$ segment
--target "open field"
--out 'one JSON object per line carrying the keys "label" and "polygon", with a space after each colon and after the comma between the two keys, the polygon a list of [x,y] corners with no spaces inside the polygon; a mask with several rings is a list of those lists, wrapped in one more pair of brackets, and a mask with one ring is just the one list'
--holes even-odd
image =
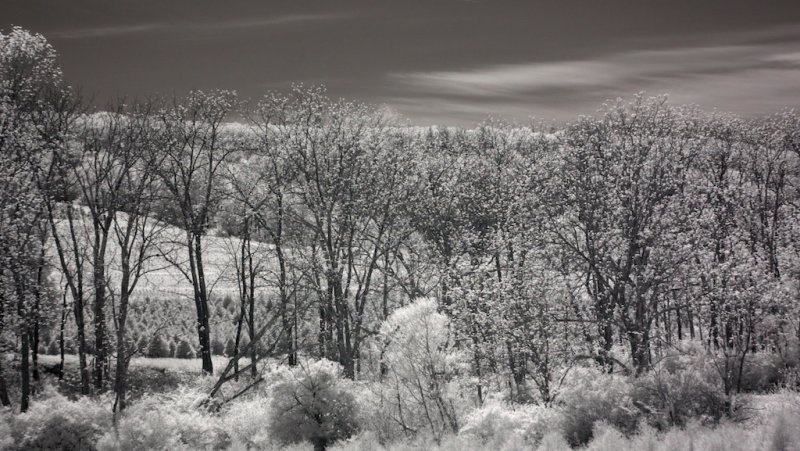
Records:
{"label": "open field", "polygon": [[[134,357],[130,363],[130,368],[145,368],[180,373],[199,374],[202,369],[202,364],[199,358],[190,359]],[[39,365],[57,365],[60,361],[60,357],[51,355],[43,355],[39,356]],[[215,370],[218,372],[224,369],[229,359],[223,356],[212,356]],[[78,355],[67,354],[65,357],[65,364],[77,367],[78,361]],[[242,366],[246,365],[249,361],[246,357],[239,360]],[[112,361],[112,368],[115,366]],[[92,356],[88,356],[90,360]]]}

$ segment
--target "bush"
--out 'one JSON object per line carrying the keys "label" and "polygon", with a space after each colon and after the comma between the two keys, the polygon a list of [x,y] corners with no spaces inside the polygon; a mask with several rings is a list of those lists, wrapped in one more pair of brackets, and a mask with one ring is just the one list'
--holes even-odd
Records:
{"label": "bush", "polygon": [[571,451],[571,448],[560,432],[556,431],[550,431],[544,435],[538,446],[537,451]]}
{"label": "bush", "polygon": [[9,423],[11,419],[11,413],[10,408],[4,408],[0,407],[0,450],[8,450],[13,449],[14,441],[13,436],[13,432]]}
{"label": "bush", "polygon": [[725,394],[717,371],[710,357],[701,350],[690,350],[689,352],[663,358],[651,371],[635,380],[634,399],[637,405],[646,413],[650,423],[662,430],[672,425],[684,426],[690,419],[697,418],[705,422],[716,422],[730,411],[729,401]]}
{"label": "bush", "polygon": [[149,340],[144,336],[140,336],[137,340],[134,351],[135,353],[139,353],[146,352],[147,349],[149,344]]}
{"label": "bush", "polygon": [[191,344],[186,339],[182,339],[177,346],[175,353],[176,358],[186,359],[190,359],[195,358],[195,352]]}
{"label": "bush", "polygon": [[197,408],[196,404],[204,395],[192,390],[182,389],[168,395],[148,396],[125,410],[118,426],[118,435],[111,430],[99,440],[98,445],[99,450],[131,451],[143,449],[165,450],[226,449],[231,445],[230,437],[220,417]]}
{"label": "bush", "polygon": [[270,400],[261,396],[254,396],[253,398],[233,403],[227,409],[223,414],[224,428],[231,433],[232,438],[247,449],[269,449],[273,445],[271,437],[264,425],[269,425],[271,418]]}
{"label": "bush", "polygon": [[215,338],[212,342],[211,347],[212,353],[213,355],[217,355],[219,356],[224,355],[225,351],[225,345],[217,338]]}
{"label": "bush", "polygon": [[234,339],[230,338],[226,341],[225,347],[224,354],[229,357],[233,356],[234,355],[235,347],[235,343]]}
{"label": "bush", "polygon": [[50,449],[73,450],[93,450],[98,437],[110,427],[110,416],[107,408],[103,407],[100,403],[108,403],[105,399],[97,401],[82,398],[74,402],[57,393],[54,389],[47,388],[45,392],[32,403],[28,412],[8,418],[14,445],[11,449],[28,450],[45,450]]}
{"label": "bush", "polygon": [[157,336],[153,336],[148,345],[146,353],[147,357],[152,358],[162,358],[169,357],[169,347],[166,341],[160,336],[156,335]]}
{"label": "bush", "polygon": [[355,418],[357,413],[355,400],[353,396],[338,385],[339,366],[324,360],[312,364],[307,368],[295,372],[293,377],[277,385],[274,390],[274,397],[271,405],[272,411],[280,413],[271,417],[268,429],[278,442],[289,444],[307,440],[313,443],[316,449],[323,449],[332,442],[350,437],[357,429]]}
{"label": "bush", "polygon": [[635,431],[638,420],[638,409],[634,406],[632,397],[633,387],[627,377],[609,374],[593,368],[575,368],[569,374],[565,380],[560,397],[564,417],[562,425],[564,436],[571,445],[576,446],[586,444],[592,437],[595,424],[602,421],[626,433]]}
{"label": "bush", "polygon": [[787,411],[778,412],[775,418],[774,423],[770,425],[767,440],[769,450],[780,451],[796,450],[800,449],[800,415],[794,414]]}
{"label": "bush", "polygon": [[561,415],[555,409],[533,405],[509,405],[499,401],[490,400],[467,416],[465,423],[459,433],[476,437],[490,448],[499,448],[506,440],[517,438],[531,448],[539,442],[547,432],[558,428],[561,421]]}
{"label": "bush", "polygon": [[98,442],[97,447],[98,451],[133,451],[142,449],[155,450],[168,450],[179,449],[180,442],[174,426],[172,417],[156,411],[143,416],[126,414],[123,420],[118,424],[118,435],[109,430]]}
{"label": "bush", "polygon": [[412,303],[396,310],[382,324],[375,345],[375,354],[382,367],[377,370],[378,378],[385,381],[383,398],[391,401],[384,403],[384,408],[403,428],[420,431],[427,430],[437,438],[458,431],[459,417],[463,410],[459,407],[470,402],[470,396],[465,394],[461,384],[469,373],[469,364],[465,353],[455,346],[448,316],[438,311],[437,302],[432,299],[417,299]]}
{"label": "bush", "polygon": [[749,392],[766,392],[787,384],[791,385],[792,381],[790,380],[799,367],[796,345],[791,344],[780,352],[772,352],[762,351],[750,354],[746,358],[742,373],[742,390]]}
{"label": "bush", "polygon": [[51,355],[60,355],[60,348],[58,340],[54,339],[48,345],[46,354]]}

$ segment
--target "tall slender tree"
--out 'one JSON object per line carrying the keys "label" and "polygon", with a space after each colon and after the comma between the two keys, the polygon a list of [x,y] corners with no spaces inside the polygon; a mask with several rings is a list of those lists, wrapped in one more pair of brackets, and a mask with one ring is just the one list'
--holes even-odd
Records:
{"label": "tall slender tree", "polygon": [[238,143],[227,140],[223,132],[224,122],[237,104],[235,92],[217,91],[207,93],[195,90],[184,99],[176,99],[171,106],[159,112],[160,126],[166,134],[163,162],[158,171],[162,183],[177,211],[173,220],[185,230],[184,248],[187,252],[188,262],[173,256],[169,258],[192,285],[197,321],[196,327],[199,341],[203,372],[209,374],[213,373],[211,354],[209,311],[209,286],[206,275],[203,240],[210,228],[221,199],[219,185],[222,165],[240,150]]}

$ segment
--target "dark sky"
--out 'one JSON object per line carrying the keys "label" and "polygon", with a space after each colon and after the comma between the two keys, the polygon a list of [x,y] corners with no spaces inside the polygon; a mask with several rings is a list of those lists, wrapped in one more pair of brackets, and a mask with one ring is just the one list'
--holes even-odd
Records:
{"label": "dark sky", "polygon": [[243,97],[254,97],[273,89],[286,90],[292,83],[325,84],[331,94],[387,105],[415,123],[472,125],[490,115],[525,121],[528,117],[565,120],[596,111],[604,99],[646,91],[650,94],[668,93],[674,103],[691,102],[744,115],[764,114],[800,105],[800,0],[771,1],[717,0],[289,0],[0,0],[0,30],[16,24],[45,35],[59,52],[67,81],[95,94],[99,102],[115,95],[137,96],[153,92],[180,94],[191,88],[235,88]]}

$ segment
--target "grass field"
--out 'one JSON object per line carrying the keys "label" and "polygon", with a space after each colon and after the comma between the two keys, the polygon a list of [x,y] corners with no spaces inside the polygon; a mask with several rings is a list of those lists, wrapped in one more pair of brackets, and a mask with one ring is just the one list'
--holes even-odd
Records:
{"label": "grass field", "polygon": [[[184,262],[187,258],[183,241],[185,241],[185,231],[175,226],[165,226],[160,232],[158,249],[153,249],[152,253],[161,255],[148,261],[149,271],[141,279],[134,294],[134,298],[161,298],[190,297],[192,293],[192,285],[172,262]],[[203,239],[206,278],[212,297],[234,296],[239,294],[235,269],[236,253],[240,247],[240,239],[233,237],[224,237],[210,234]],[[119,251],[118,246],[112,234],[108,244],[106,261],[112,289],[119,280]],[[85,212],[83,221],[77,219],[78,241],[87,249],[91,249],[91,232],[88,218]],[[266,243],[253,242],[252,246],[258,257],[266,262],[271,261],[270,254],[272,246]],[[57,265],[51,277],[56,286],[63,285],[60,267]],[[68,231],[66,221],[59,224],[60,234],[66,235]],[[53,245],[49,250],[53,261],[57,261],[56,250]],[[125,222],[125,213],[118,213],[122,226]]]}
{"label": "grass field", "polygon": [[[147,368],[174,372],[193,373],[200,373],[202,369],[202,361],[198,358],[193,359],[161,358],[133,357],[130,363],[130,368]],[[229,358],[222,356],[212,356],[212,360],[214,364],[215,372],[221,371],[227,365]],[[55,355],[43,355],[39,357],[40,365],[57,365],[60,361],[60,357]],[[69,354],[65,356],[65,364],[69,367],[77,367],[78,363],[78,356]],[[249,359],[243,358],[239,362],[243,366],[249,363]]]}

